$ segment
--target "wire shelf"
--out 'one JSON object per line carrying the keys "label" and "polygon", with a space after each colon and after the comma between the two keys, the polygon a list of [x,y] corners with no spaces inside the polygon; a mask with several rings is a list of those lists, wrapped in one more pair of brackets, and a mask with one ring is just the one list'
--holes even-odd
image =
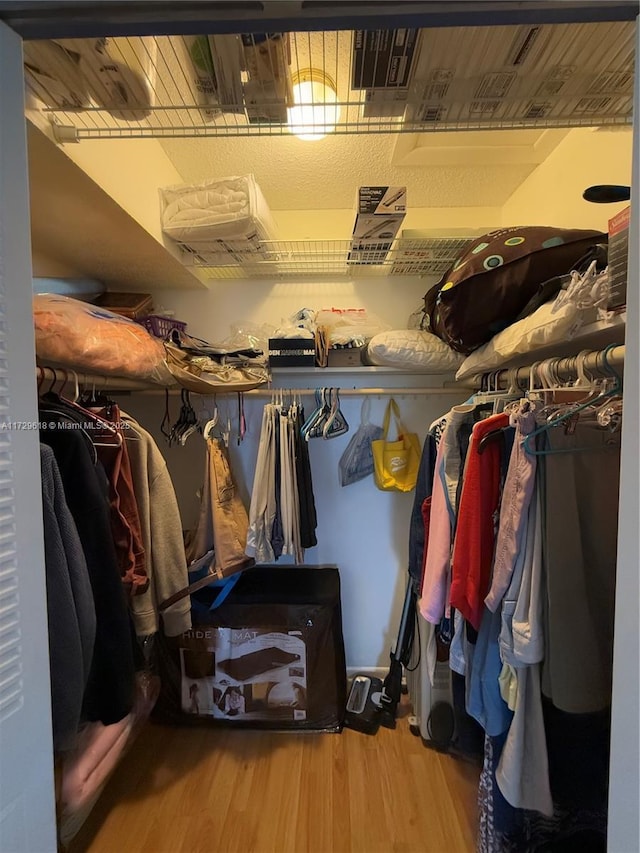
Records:
{"label": "wire shelf", "polygon": [[319,277],[369,277],[395,275],[442,276],[475,237],[418,238],[416,239],[398,239],[392,242],[358,241],[347,240],[263,241],[256,249],[248,249],[246,244],[220,240],[216,245],[208,244],[206,249],[197,249],[192,245],[180,244],[184,265],[200,268],[208,278],[217,279]]}
{"label": "wire shelf", "polygon": [[[127,37],[24,42],[26,83],[41,109],[47,112],[61,140],[124,137],[247,136],[284,135],[304,129],[309,134],[387,133],[625,124],[631,121],[633,101],[634,22],[602,22],[598,23],[386,30],[195,36]],[[330,87],[335,96],[312,86],[296,88],[311,78]],[[294,108],[306,110],[303,118],[290,111]]]}

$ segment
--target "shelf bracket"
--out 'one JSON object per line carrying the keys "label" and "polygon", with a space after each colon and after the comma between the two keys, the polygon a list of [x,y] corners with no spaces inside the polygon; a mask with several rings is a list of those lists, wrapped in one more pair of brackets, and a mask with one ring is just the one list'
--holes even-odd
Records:
{"label": "shelf bracket", "polygon": [[79,143],[78,129],[74,126],[70,125],[64,125],[52,118],[51,121],[53,137],[55,141],[60,144],[71,143]]}

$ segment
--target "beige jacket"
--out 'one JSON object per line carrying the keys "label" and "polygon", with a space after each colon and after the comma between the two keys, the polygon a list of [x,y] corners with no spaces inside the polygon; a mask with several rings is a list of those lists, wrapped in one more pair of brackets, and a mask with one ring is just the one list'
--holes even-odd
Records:
{"label": "beige jacket", "polygon": [[[127,439],[128,430],[124,430],[131,466],[135,497],[138,505],[144,547],[147,558],[147,573],[151,581],[147,592],[131,599],[132,613],[137,636],[144,636],[156,633],[159,627],[158,604],[189,584],[180,514],[173,486],[164,457],[152,437],[132,417],[121,411],[122,419],[128,421],[136,437]],[[168,636],[177,636],[191,628],[190,601],[188,597],[164,611],[162,617],[164,633]]]}

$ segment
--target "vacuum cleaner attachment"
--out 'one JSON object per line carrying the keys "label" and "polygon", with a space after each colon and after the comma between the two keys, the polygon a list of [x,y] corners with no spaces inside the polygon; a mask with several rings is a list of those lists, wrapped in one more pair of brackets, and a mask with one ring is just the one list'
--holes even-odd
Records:
{"label": "vacuum cleaner attachment", "polygon": [[354,677],[347,702],[345,718],[345,726],[369,735],[375,735],[380,725],[381,717],[379,702],[383,685],[382,679],[360,674]]}

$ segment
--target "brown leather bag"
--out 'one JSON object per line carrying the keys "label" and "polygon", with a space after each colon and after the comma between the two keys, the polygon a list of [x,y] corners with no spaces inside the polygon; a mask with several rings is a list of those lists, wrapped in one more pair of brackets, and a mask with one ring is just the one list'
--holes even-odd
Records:
{"label": "brown leather bag", "polygon": [[497,333],[513,323],[541,283],[555,276],[569,272],[591,246],[607,241],[607,235],[597,231],[536,226],[507,228],[494,231],[475,240],[435,286],[425,294],[425,327],[458,352],[469,353],[492,338]]}

